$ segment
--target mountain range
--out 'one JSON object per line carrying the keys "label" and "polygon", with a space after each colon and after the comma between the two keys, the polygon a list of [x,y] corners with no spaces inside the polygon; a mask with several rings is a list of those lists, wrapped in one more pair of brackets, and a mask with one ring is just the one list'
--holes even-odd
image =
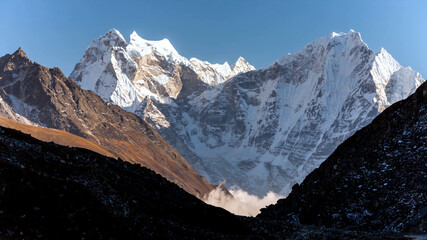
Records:
{"label": "mountain range", "polygon": [[295,183],[299,183],[334,151],[336,147],[358,130],[370,123],[375,117],[390,105],[409,96],[424,80],[420,74],[407,67],[402,67],[384,48],[375,54],[363,41],[360,34],[352,30],[347,33],[334,33],[311,42],[298,52],[285,55],[266,68],[257,70],[240,57],[232,67],[228,64],[214,64],[181,56],[167,39],[152,42],[139,37],[135,32],[131,34],[129,44],[117,30],[113,29],[91,43],[80,61],[75,67],[69,78],[75,81],[81,88],[93,91],[109,104],[116,105],[143,118],[194,167],[197,172],[206,177],[209,182],[216,184],[226,181],[226,186],[239,188],[262,197],[270,191],[286,196]]}
{"label": "mountain range", "polygon": [[[173,238],[195,239],[409,239],[408,234],[426,234],[427,206],[426,168],[427,150],[427,84],[420,74],[407,67],[403,67],[383,49],[376,53],[369,49],[357,32],[333,33],[309,43],[300,51],[281,57],[269,67],[257,70],[241,57],[232,67],[228,63],[216,64],[180,56],[168,40],[148,41],[133,33],[128,44],[118,31],[113,29],[93,42],[68,79],[58,68],[47,68],[29,60],[21,48],[0,58],[0,239],[55,239],[62,238],[153,239]],[[270,191],[289,196],[263,209],[258,217],[241,217],[202,202],[206,195],[220,189],[206,180],[202,175],[215,184],[225,180],[229,187],[234,186],[260,196]],[[233,198],[223,187],[228,198]]]}
{"label": "mountain range", "polygon": [[[209,206],[149,169],[127,162],[98,154],[108,155],[110,150],[91,141],[62,131],[24,124],[12,120],[0,118],[0,198],[0,237],[8,239],[23,238],[63,239],[88,238],[129,239],[192,238],[227,239],[406,239],[411,237],[402,233],[426,233],[426,200],[425,176],[427,153],[426,139],[427,135],[427,83],[423,83],[412,96],[389,107],[365,127],[341,144],[321,166],[308,175],[301,185],[296,184],[288,197],[265,209],[255,218],[237,217],[222,209]],[[72,147],[60,146],[52,142],[43,142],[19,131],[27,132],[46,141],[59,141]],[[74,144],[81,144],[88,149],[77,148]]]}
{"label": "mountain range", "polygon": [[88,150],[75,147],[60,146],[52,142],[43,142],[19,131],[0,126],[0,182],[1,186],[0,197],[0,239],[165,239],[176,238],[183,239],[206,238],[211,239],[249,237],[254,235],[250,228],[240,219],[225,210],[208,205],[171,182],[145,167],[120,160],[107,157]]}
{"label": "mountain range", "polygon": [[201,197],[213,190],[214,186],[210,184],[192,168],[190,164],[177,152],[149,125],[137,116],[113,105],[107,105],[101,98],[91,91],[82,90],[75,82],[65,77],[58,68],[49,69],[29,60],[20,47],[15,53],[6,55],[0,58],[0,116],[35,126],[62,130],[89,140],[108,149],[113,157],[134,163],[138,163],[155,171],[192,194]]}

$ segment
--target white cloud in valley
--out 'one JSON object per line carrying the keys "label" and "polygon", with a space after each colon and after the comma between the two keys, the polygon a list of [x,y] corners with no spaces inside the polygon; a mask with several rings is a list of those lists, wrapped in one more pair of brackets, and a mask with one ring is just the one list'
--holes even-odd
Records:
{"label": "white cloud in valley", "polygon": [[285,197],[270,191],[265,196],[261,198],[255,195],[250,194],[243,190],[236,187],[230,187],[229,193],[221,186],[224,184],[220,184],[217,188],[210,192],[204,199],[205,202],[211,205],[223,208],[237,215],[248,216],[255,216],[260,213],[260,209],[261,209],[269,205],[274,204],[280,199]]}

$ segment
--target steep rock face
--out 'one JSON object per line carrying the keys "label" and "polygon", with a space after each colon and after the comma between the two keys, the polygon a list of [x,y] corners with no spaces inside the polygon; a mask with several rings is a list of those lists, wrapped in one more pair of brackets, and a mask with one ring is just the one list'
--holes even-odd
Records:
{"label": "steep rock face", "polygon": [[[148,94],[140,90],[136,90],[151,99],[137,104],[127,105],[113,99],[112,102],[142,117],[159,131],[159,133],[187,159],[199,173],[207,177],[210,182],[217,184],[226,179],[227,186],[236,185],[251,193],[261,196],[270,191],[286,195],[294,184],[299,182],[331,154],[336,147],[357,130],[371,122],[373,118],[391,104],[408,96],[424,81],[420,75],[409,68],[404,68],[383,49],[376,54],[363,42],[359,33],[351,31],[347,33],[334,33],[311,42],[301,51],[281,57],[272,65],[264,69],[238,74],[226,81],[220,80],[209,70],[200,72],[201,67],[189,66],[187,62],[181,62],[175,52],[162,55],[169,65],[178,63],[181,69],[177,75],[183,84],[173,90],[181,88],[177,95],[163,94],[158,91],[150,90]],[[85,65],[87,52],[70,77],[83,86],[88,82],[95,81],[90,76],[90,68]],[[245,61],[240,58],[232,69],[252,69],[243,67]],[[140,78],[137,82],[151,82],[150,78]],[[203,66],[202,62],[191,60],[196,66]],[[138,51],[145,52],[148,47],[142,46]],[[77,77],[81,71],[87,74],[82,77]],[[104,94],[95,90],[96,94]],[[99,59],[99,53],[95,58]]]}
{"label": "steep rock face", "polygon": [[16,121],[30,125],[38,126],[37,125],[37,124],[29,120],[25,117],[24,116],[17,113],[16,113],[10,105],[12,104],[12,101],[7,94],[3,89],[0,89],[0,116],[3,116]]}
{"label": "steep rock face", "polygon": [[83,90],[74,82],[65,77],[58,68],[50,69],[31,62],[25,55],[26,54],[20,49],[13,54],[0,58],[0,82],[1,104],[6,106],[0,113],[5,117],[27,123],[66,131],[93,141],[109,149],[122,159],[135,163],[139,163],[155,171],[191,193],[200,197],[211,191],[213,187],[191,167],[189,163],[178,153],[151,127],[145,121],[133,114],[125,111],[117,106],[109,106],[98,96],[90,91]]}
{"label": "steep rock face", "polygon": [[310,224],[361,230],[404,231],[426,232],[427,206],[427,107],[427,83],[423,83],[414,94],[402,101],[395,103],[384,111],[367,126],[359,131],[340,145],[328,159],[317,169],[308,175],[301,185],[294,186],[292,191],[286,199],[279,200],[277,204],[268,207],[257,217],[297,221],[303,224]]}
{"label": "steep rock face", "polygon": [[233,239],[250,238],[253,233],[241,219],[222,209],[207,205],[198,199],[154,172],[137,164],[133,164],[94,153],[85,149],[64,147],[53,143],[42,142],[16,130],[0,127],[0,239],[7,239],[176,239]]}
{"label": "steep rock face", "polygon": [[122,107],[130,107],[134,110],[147,98],[152,98],[162,103],[169,103],[181,92],[183,83],[181,77],[184,71],[193,70],[203,82],[209,85],[220,83],[241,72],[252,70],[255,68],[240,57],[232,69],[227,62],[223,64],[213,64],[193,58],[189,60],[179,54],[168,40],[150,41],[142,38],[135,32],[131,33],[129,45],[118,30],[112,29],[97,40],[93,41],[78,64],[70,75],[70,79],[76,81],[83,89],[92,90],[103,98],[106,102],[116,104]]}
{"label": "steep rock face", "polygon": [[[270,190],[287,195],[293,184],[299,182],[331,154],[335,147],[360,128],[368,124],[380,112],[394,102],[405,98],[411,93],[424,81],[419,74],[412,71],[406,72],[384,49],[376,55],[371,51],[356,32],[350,32],[346,34],[336,34],[316,40],[299,52],[285,56],[266,69],[239,75],[224,83],[220,92],[215,89],[209,90],[189,101],[189,105],[194,107],[189,111],[190,119],[194,121],[179,130],[179,136],[185,136],[186,131],[196,133],[186,142],[194,146],[193,151],[202,159],[211,182],[216,182],[225,179],[231,184],[236,184],[248,191],[263,194]],[[399,87],[395,85],[405,86],[403,91]],[[186,125],[184,120],[179,125]],[[201,102],[208,103],[201,106]]]}

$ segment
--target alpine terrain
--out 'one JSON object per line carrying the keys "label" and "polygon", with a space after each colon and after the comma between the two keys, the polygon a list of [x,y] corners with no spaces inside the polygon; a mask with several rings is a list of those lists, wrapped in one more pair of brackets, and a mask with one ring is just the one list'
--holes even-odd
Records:
{"label": "alpine terrain", "polygon": [[370,231],[415,232],[426,234],[427,230],[427,114],[427,82],[419,87],[415,93],[406,99],[394,104],[383,112],[369,125],[357,132],[338,147],[330,157],[321,164],[319,168],[308,175],[301,185],[295,185],[287,198],[279,200],[277,204],[264,208],[258,218],[277,219],[288,222],[357,230]]}
{"label": "alpine terrain", "polygon": [[[190,164],[177,152],[149,125],[145,121],[134,114],[125,111],[118,106],[108,105],[95,93],[81,89],[75,82],[65,77],[58,68],[49,69],[29,60],[20,47],[15,53],[6,55],[0,58],[0,116],[27,124],[48,128],[62,130],[87,139],[104,147],[89,148],[91,144],[85,144],[88,148],[106,155],[142,165],[153,170],[194,195],[202,197],[215,188],[210,184],[192,168]],[[68,136],[57,132],[60,137],[53,137],[54,131],[27,128],[28,132],[44,140],[52,140],[62,144],[61,139]],[[84,143],[79,140],[73,141],[71,136],[65,144],[80,147]],[[24,127],[18,125],[18,129]]]}
{"label": "alpine terrain", "polygon": [[111,158],[81,148],[60,146],[54,143],[42,142],[18,131],[0,126],[0,133],[0,215],[0,239],[218,239],[249,238],[253,233],[240,218],[222,209],[208,205],[154,172],[139,165]]}
{"label": "alpine terrain", "polygon": [[69,77],[84,89],[92,90],[108,103],[117,105],[145,119],[152,126],[202,175],[215,185],[225,180],[228,187],[234,186],[262,197],[270,191],[284,195],[288,194],[295,183],[299,183],[328,157],[340,143],[373,120],[376,116],[393,103],[406,98],[424,81],[420,74],[407,67],[403,67],[383,48],[376,54],[363,42],[360,34],[352,30],[347,33],[333,33],[309,43],[300,51],[283,56],[267,68],[256,70],[241,57],[232,67],[228,64],[213,64],[195,59],[187,59],[179,54],[167,39],[156,41],[144,40],[134,32],[128,43],[118,31],[113,29],[91,43],[84,55]]}
{"label": "alpine terrain", "polygon": [[345,33],[334,33],[311,42],[300,51],[280,58],[271,66],[257,71],[241,57],[234,66],[214,64],[180,56],[168,40],[154,41],[144,40],[134,32],[128,44],[118,31],[113,29],[92,43],[69,77],[83,88],[92,90],[109,103],[117,105],[140,116],[156,128],[163,137],[189,161],[196,170],[211,182],[217,184],[225,180],[228,186],[235,185],[249,192],[261,196],[270,191],[286,195],[294,184],[299,182],[329,156],[337,146],[357,130],[366,125],[376,116],[391,104],[407,97],[424,81],[420,74],[409,68],[404,68],[385,50],[375,53],[363,42],[359,33],[352,31]]}
{"label": "alpine terrain", "polygon": [[[40,137],[66,137],[72,140],[81,138],[65,132],[27,125],[11,120],[0,119],[0,184],[0,239],[168,239],[329,239],[409,239],[400,234],[377,232],[350,231],[344,229],[319,227],[290,223],[286,221],[262,217],[252,218],[236,216],[220,208],[209,206],[154,172],[139,165],[107,157],[81,148],[60,146],[51,142],[43,142],[19,131],[3,127],[5,125],[24,130]],[[63,140],[68,144],[74,145],[75,141]],[[90,140],[82,140],[85,144]]]}

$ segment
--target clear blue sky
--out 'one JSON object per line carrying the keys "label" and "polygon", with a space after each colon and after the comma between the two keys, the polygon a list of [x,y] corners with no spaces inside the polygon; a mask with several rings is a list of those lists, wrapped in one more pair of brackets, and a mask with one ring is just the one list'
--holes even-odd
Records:
{"label": "clear blue sky", "polygon": [[180,54],[188,58],[194,57],[214,63],[227,61],[232,64],[241,55],[257,68],[266,67],[275,61],[278,57],[298,50],[314,39],[334,32],[348,32],[351,28],[361,33],[364,40],[375,53],[383,46],[404,66],[410,66],[427,78],[427,1],[421,0],[417,1],[369,0],[365,1],[345,0],[327,1],[243,0],[148,0],[110,1],[80,0],[74,1],[66,0],[0,0],[0,55],[11,53],[21,46],[32,60],[49,67],[59,66],[67,77],[91,41],[112,28],[118,29],[128,41],[130,33],[134,30],[143,38],[153,40],[168,38]]}

